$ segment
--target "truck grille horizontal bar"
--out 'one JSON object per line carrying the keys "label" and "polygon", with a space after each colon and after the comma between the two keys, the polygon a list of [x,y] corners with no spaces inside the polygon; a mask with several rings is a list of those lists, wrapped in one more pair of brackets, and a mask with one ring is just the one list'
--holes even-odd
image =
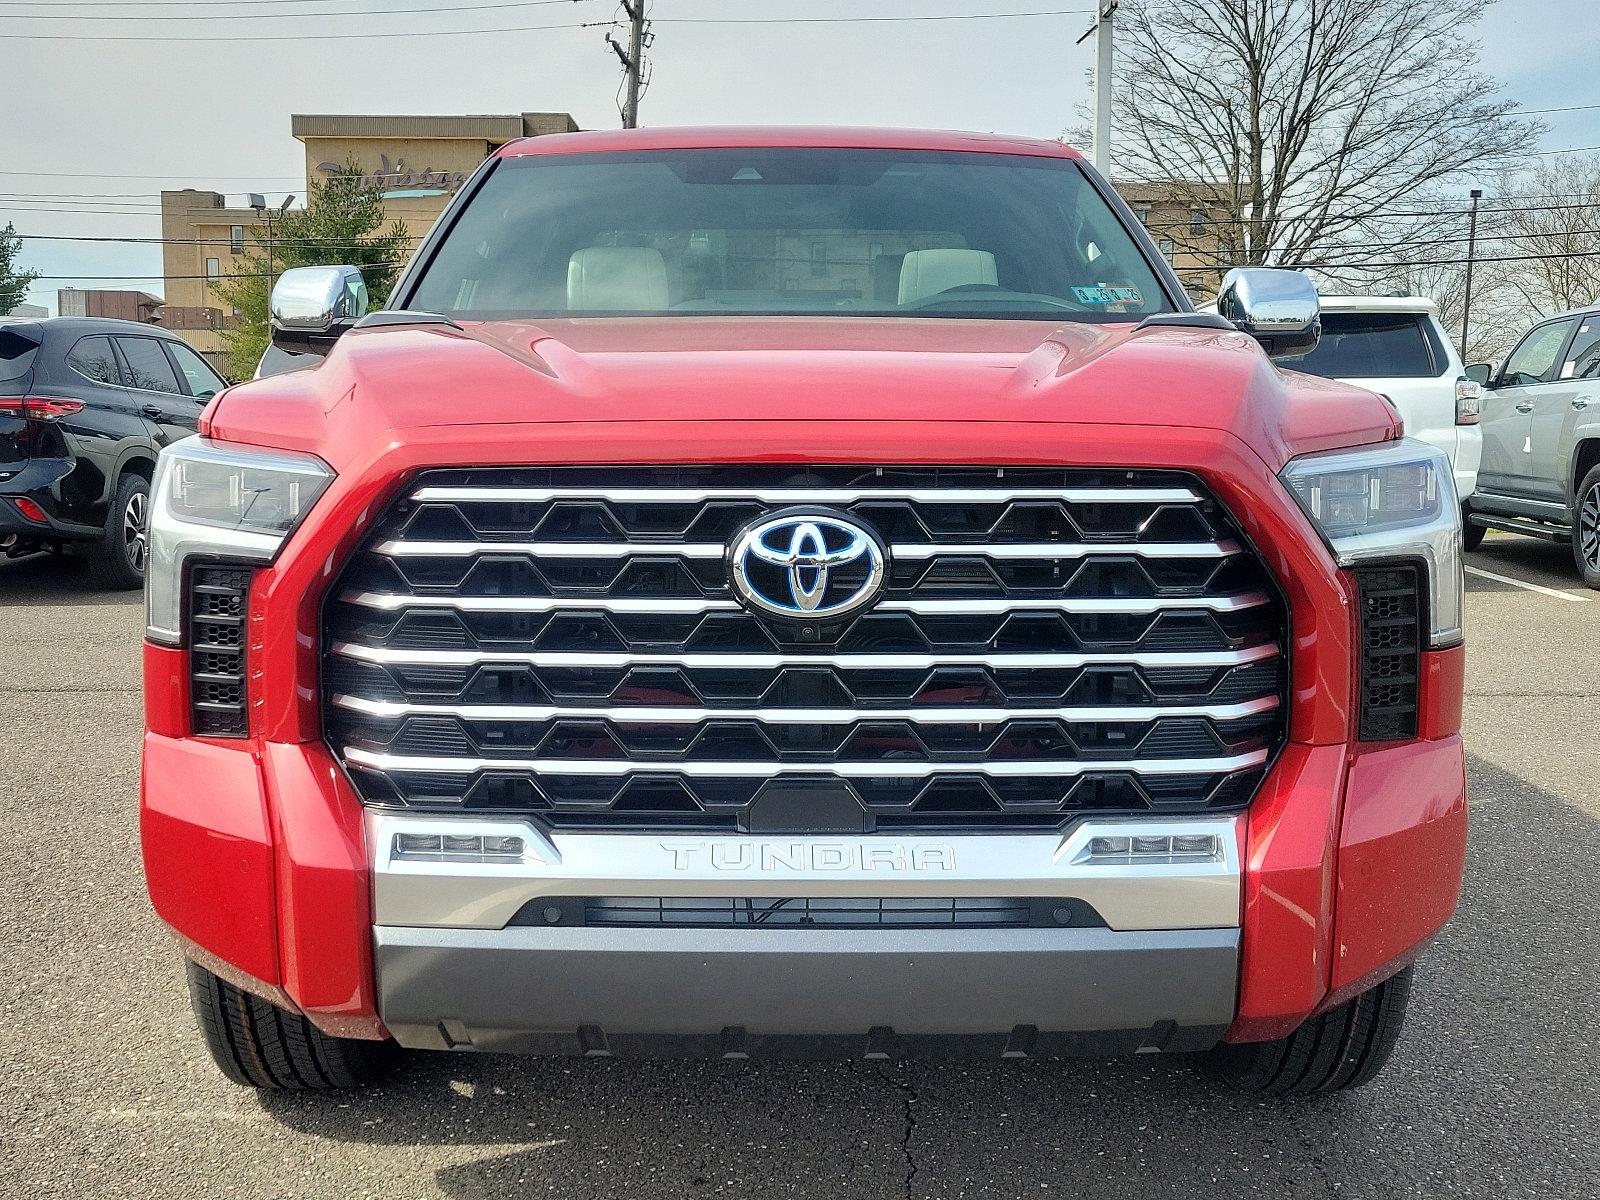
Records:
{"label": "truck grille horizontal bar", "polygon": [[1070,669],[1099,664],[1132,663],[1154,667],[1231,667],[1274,657],[1279,651],[1275,645],[1256,645],[1245,649],[1210,652],[1153,651],[1098,654],[1054,653],[919,654],[915,653],[799,654],[702,653],[684,654],[553,652],[498,650],[410,650],[337,642],[332,647],[333,654],[375,663],[464,665],[494,662],[523,663],[537,667],[595,668],[655,665],[702,669],[770,671],[791,666],[825,666],[851,670],[926,670],[943,666],[979,666],[1018,670]]}
{"label": "truck grille horizontal bar", "polygon": [[[632,542],[624,543],[482,541],[466,542],[387,540],[374,545],[373,552],[392,557],[466,557],[493,554],[516,554],[539,558],[592,559],[656,556],[720,561],[727,556],[727,546],[717,543]],[[891,557],[901,560],[921,560],[942,557],[969,557],[1048,561],[1089,556],[1133,555],[1146,558],[1202,559],[1228,557],[1240,553],[1240,546],[1234,541],[1210,543],[1178,544],[1099,543],[999,544],[895,544],[890,547]]]}
{"label": "truck grille horizontal bar", "polygon": [[451,716],[468,720],[541,722],[559,719],[599,719],[627,723],[697,724],[712,720],[739,720],[765,723],[848,724],[864,721],[902,720],[936,724],[995,724],[1016,720],[1115,721],[1138,722],[1167,717],[1201,717],[1218,721],[1236,720],[1273,711],[1280,703],[1275,695],[1235,704],[1191,705],[1139,708],[1040,708],[922,707],[891,709],[819,708],[697,708],[682,706],[658,707],[624,705],[601,707],[545,707],[522,705],[449,705],[389,702],[335,693],[333,706],[378,717]]}
{"label": "truck grille horizontal bar", "polygon": [[[427,473],[375,523],[370,540],[344,568],[323,613],[325,735],[369,805],[455,813],[521,813],[554,829],[935,831],[1061,828],[1080,814],[1231,811],[1247,804],[1284,735],[1287,626],[1277,588],[1232,521],[1193,475],[1152,469],[791,466],[463,468]],[[791,507],[864,530],[883,555],[872,601],[842,617],[777,616],[741,600],[728,564],[744,533]]]}
{"label": "truck grille horizontal bar", "polygon": [[896,779],[942,775],[974,775],[1051,778],[1130,770],[1149,775],[1215,775],[1260,766],[1268,759],[1265,749],[1227,758],[1088,762],[1039,760],[963,762],[921,762],[896,760],[811,763],[804,762],[670,761],[589,759],[477,759],[454,756],[415,758],[378,754],[347,746],[342,750],[346,762],[383,771],[423,773],[473,774],[489,770],[507,770],[559,776],[625,776],[637,774],[676,774],[707,778],[766,779],[784,775],[834,775],[849,779]]}
{"label": "truck grille horizontal bar", "polygon": [[747,499],[770,505],[819,504],[848,504],[864,500],[906,500],[923,504],[999,504],[1022,500],[1064,501],[1076,504],[1139,504],[1198,503],[1203,497],[1188,488],[1135,488],[1113,487],[1089,488],[901,488],[890,486],[855,488],[772,488],[768,487],[652,488],[559,487],[550,488],[426,486],[411,493],[417,502],[540,503],[576,499],[587,499],[618,504],[699,504],[713,500]]}
{"label": "truck grille horizontal bar", "polygon": [[[414,608],[445,608],[475,612],[516,612],[595,611],[625,613],[668,613],[677,614],[740,611],[738,601],[726,599],[603,597],[479,596],[383,593],[348,591],[340,599],[345,603],[390,612]],[[1080,614],[1146,614],[1169,610],[1202,609],[1215,612],[1230,612],[1267,605],[1273,600],[1260,591],[1228,596],[1127,598],[1123,597],[1088,598],[942,599],[883,601],[877,611],[935,615],[989,615],[1028,611],[1055,611]]]}

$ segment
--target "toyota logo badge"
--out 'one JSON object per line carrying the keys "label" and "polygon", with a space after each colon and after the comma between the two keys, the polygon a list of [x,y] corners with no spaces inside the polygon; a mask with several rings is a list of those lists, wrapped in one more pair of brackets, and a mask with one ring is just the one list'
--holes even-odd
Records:
{"label": "toyota logo badge", "polygon": [[734,542],[730,556],[732,587],[743,603],[757,611],[793,619],[810,620],[842,617],[866,607],[876,599],[885,584],[887,555],[884,546],[873,533],[845,516],[824,511],[807,510],[775,513],[748,525]]}

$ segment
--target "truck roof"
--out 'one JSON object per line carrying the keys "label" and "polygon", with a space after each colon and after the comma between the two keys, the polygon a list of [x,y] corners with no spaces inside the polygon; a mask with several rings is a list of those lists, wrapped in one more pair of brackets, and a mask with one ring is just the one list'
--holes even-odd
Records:
{"label": "truck roof", "polygon": [[1026,155],[1075,159],[1082,157],[1075,149],[1059,141],[970,132],[815,126],[703,126],[579,132],[522,138],[503,145],[495,156],[509,158],[541,155],[656,150],[730,148],[839,148],[952,151]]}

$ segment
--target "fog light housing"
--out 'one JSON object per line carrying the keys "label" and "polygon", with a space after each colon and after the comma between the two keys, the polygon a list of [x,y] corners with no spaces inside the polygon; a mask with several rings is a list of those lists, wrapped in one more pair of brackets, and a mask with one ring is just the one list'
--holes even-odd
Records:
{"label": "fog light housing", "polygon": [[515,861],[524,857],[525,841],[519,836],[499,835],[416,833],[397,833],[394,837],[392,857],[399,861],[472,862]]}

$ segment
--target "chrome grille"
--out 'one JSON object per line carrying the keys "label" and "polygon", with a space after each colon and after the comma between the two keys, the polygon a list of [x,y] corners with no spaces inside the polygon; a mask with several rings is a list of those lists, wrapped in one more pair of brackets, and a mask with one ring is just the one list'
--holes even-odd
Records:
{"label": "chrome grille", "polygon": [[[387,513],[331,592],[324,623],[327,737],[369,804],[536,814],[553,827],[788,831],[1056,827],[1081,812],[1217,810],[1247,804],[1283,734],[1285,614],[1274,587],[1230,520],[1193,477],[1173,472],[1010,468],[825,467],[487,469],[428,473]],[[874,606],[830,622],[751,613],[733,597],[727,549],[747,523],[793,505],[825,506],[872,530],[888,549],[887,588]]]}

